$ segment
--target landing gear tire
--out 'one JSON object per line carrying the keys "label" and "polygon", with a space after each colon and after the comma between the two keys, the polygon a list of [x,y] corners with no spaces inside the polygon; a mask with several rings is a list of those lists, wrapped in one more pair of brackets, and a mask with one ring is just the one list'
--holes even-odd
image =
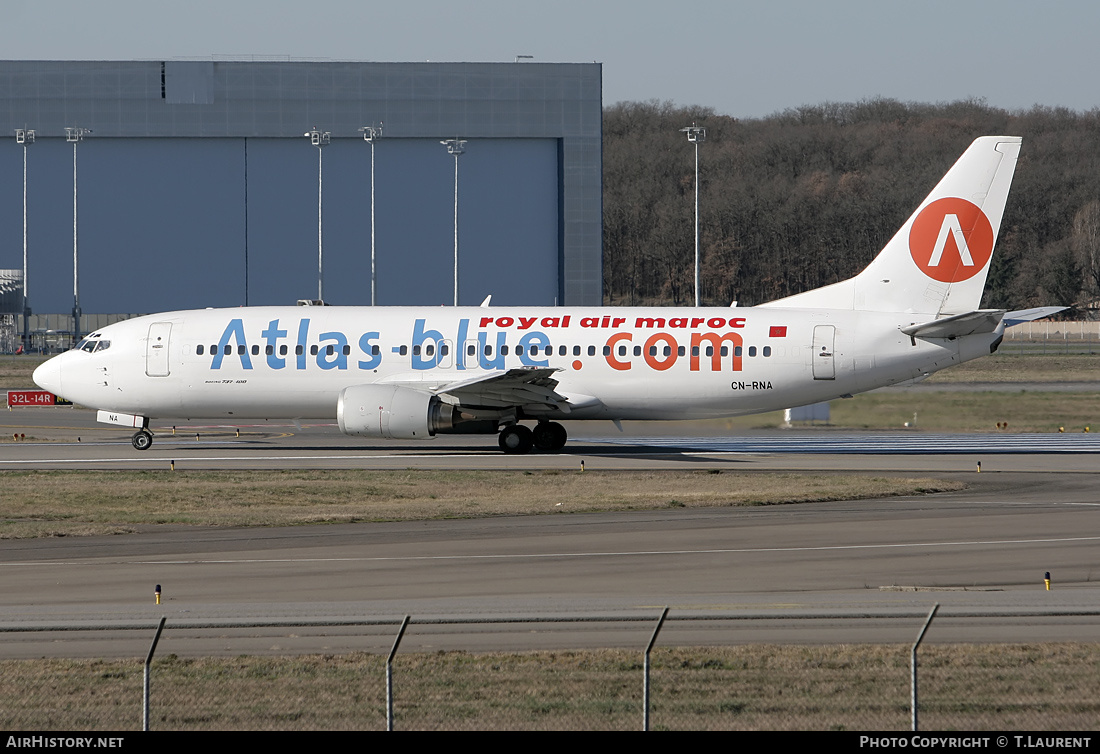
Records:
{"label": "landing gear tire", "polygon": [[514,424],[506,427],[501,431],[498,437],[498,443],[501,449],[507,454],[527,454],[533,447],[533,432],[525,425]]}
{"label": "landing gear tire", "polygon": [[563,448],[567,440],[567,431],[561,424],[554,422],[541,422],[533,429],[533,441],[536,448],[541,451],[557,452]]}
{"label": "landing gear tire", "polygon": [[142,451],[148,450],[151,446],[153,441],[153,434],[147,430],[143,429],[134,434],[132,438],[132,443],[135,449]]}

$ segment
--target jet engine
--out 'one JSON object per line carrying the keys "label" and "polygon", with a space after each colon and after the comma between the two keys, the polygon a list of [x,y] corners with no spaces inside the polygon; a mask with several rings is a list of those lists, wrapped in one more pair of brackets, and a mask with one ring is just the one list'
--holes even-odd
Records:
{"label": "jet engine", "polygon": [[439,397],[425,391],[385,384],[369,384],[349,387],[343,390],[338,398],[337,415],[340,430],[349,435],[398,439],[429,439],[439,433],[494,433],[499,423],[495,418],[476,417],[460,411],[458,407],[443,402]]}

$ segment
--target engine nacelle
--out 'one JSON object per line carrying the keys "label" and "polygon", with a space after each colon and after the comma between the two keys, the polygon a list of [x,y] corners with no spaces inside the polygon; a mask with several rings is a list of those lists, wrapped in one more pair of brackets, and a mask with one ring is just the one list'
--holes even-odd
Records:
{"label": "engine nacelle", "polygon": [[385,384],[369,384],[350,387],[343,390],[338,399],[337,416],[340,429],[344,434],[392,439],[429,439],[438,433],[459,434],[495,434],[502,422],[515,420],[514,412],[509,410],[463,409],[443,402],[439,397],[421,390]]}
{"label": "engine nacelle", "polygon": [[343,390],[338,398],[337,415],[339,427],[344,434],[392,439],[429,439],[435,435],[441,413],[451,414],[451,407],[444,405],[438,398],[427,392],[392,385],[378,384],[368,384],[349,387]]}

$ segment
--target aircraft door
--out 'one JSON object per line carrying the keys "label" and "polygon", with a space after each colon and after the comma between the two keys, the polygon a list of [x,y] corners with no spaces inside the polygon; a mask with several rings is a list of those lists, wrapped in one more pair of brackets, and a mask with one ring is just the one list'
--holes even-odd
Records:
{"label": "aircraft door", "polygon": [[835,338],[835,326],[829,325],[817,325],[814,330],[812,357],[813,361],[813,376],[815,380],[835,380],[834,344]]}
{"label": "aircraft door", "polygon": [[169,341],[172,324],[168,322],[157,322],[150,325],[148,333],[146,356],[147,361],[146,374],[151,377],[161,377],[168,376],[170,372],[169,363]]}

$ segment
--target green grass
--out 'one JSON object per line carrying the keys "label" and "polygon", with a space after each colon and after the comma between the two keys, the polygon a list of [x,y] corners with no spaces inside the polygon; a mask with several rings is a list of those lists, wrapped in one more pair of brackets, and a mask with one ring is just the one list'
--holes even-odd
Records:
{"label": "green grass", "polygon": [[927,379],[927,384],[962,384],[988,382],[1003,383],[1028,383],[1091,382],[1100,381],[1100,354],[1021,354],[997,353],[938,372]]}
{"label": "green grass", "polygon": [[1007,423],[1007,432],[1058,432],[1061,427],[1067,432],[1083,432],[1086,426],[1093,431],[1100,431],[1100,393],[1019,391],[960,392],[898,391],[863,394],[850,399],[834,401],[830,404],[831,425],[861,429],[902,429],[907,422],[921,430],[943,432],[999,432],[998,423]]}
{"label": "green grass", "polygon": [[[797,429],[822,430],[906,430],[937,432],[991,433],[1002,432],[1054,432],[1083,433],[1087,426],[1091,432],[1100,431],[1100,383],[1097,392],[1055,392],[1026,390],[891,390],[860,394],[848,399],[830,401],[830,418],[828,423],[796,423]],[[671,423],[664,430],[691,432],[690,425],[697,431],[731,435],[752,430],[775,429],[784,426],[784,412],[776,411],[735,418],[691,423]],[[648,432],[662,432],[659,426]]]}

